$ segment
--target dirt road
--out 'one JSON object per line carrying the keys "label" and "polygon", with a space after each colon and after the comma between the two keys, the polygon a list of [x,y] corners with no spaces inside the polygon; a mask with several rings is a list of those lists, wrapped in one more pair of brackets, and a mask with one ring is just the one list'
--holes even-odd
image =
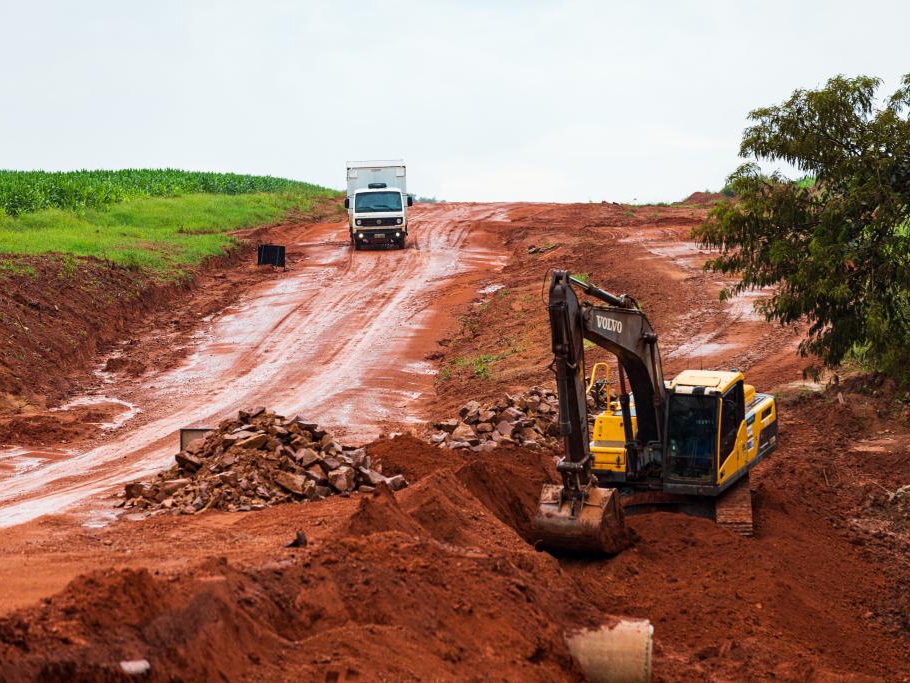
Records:
{"label": "dirt road", "polygon": [[[368,441],[386,428],[419,420],[418,399],[433,388],[434,367],[423,358],[435,349],[440,330],[451,324],[450,310],[475,294],[477,284],[504,261],[478,222],[497,213],[497,207],[441,204],[415,209],[411,240],[404,251],[351,251],[345,223],[293,226],[273,231],[271,238],[287,244],[290,269],[284,276],[258,285],[200,329],[187,361],[169,372],[149,373],[131,384],[118,383],[96,400],[117,399],[132,418],[102,443],[81,452],[65,448],[24,449],[13,445],[0,453],[6,472],[0,472],[0,527],[22,523],[47,513],[60,512],[131,479],[147,476],[170,463],[180,427],[213,425],[244,407],[264,404],[290,414],[301,413],[331,427],[350,441]],[[88,523],[102,523],[109,512],[97,510]]]}

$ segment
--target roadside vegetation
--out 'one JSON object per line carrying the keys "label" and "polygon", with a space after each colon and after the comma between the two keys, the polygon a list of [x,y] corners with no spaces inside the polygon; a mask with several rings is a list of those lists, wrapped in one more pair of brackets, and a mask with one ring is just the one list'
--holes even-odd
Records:
{"label": "roadside vegetation", "polygon": [[128,170],[124,171],[89,171],[70,173],[0,172],[0,254],[11,255],[63,254],[72,257],[90,257],[162,276],[179,276],[185,268],[222,252],[236,243],[229,231],[275,222],[292,211],[309,211],[320,201],[338,193],[315,185],[272,177],[159,170]]}
{"label": "roadside vegetation", "polygon": [[[718,256],[705,264],[707,269],[740,276],[740,282],[725,294],[737,294],[747,289],[770,287],[776,292],[760,306],[767,319],[785,324],[806,323],[809,331],[799,350],[833,367],[854,356],[901,382],[910,382],[910,74],[895,93],[882,99],[877,93],[882,81],[871,77],[834,77],[820,90],[797,90],[784,104],[753,110],[741,147],[741,156],[752,160],[731,174],[726,188],[738,201],[718,203],[693,236],[704,245],[720,250]],[[794,181],[778,173],[764,174],[757,162],[785,162],[801,171],[805,176]]]}

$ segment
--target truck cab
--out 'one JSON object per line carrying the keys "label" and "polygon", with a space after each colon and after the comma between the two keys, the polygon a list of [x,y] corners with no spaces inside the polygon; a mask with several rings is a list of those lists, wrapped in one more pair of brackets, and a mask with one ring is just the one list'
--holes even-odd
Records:
{"label": "truck cab", "polygon": [[371,244],[390,244],[403,249],[407,236],[407,216],[406,207],[411,206],[413,202],[412,198],[397,188],[377,187],[356,190],[348,202],[349,224],[352,243],[355,249]]}
{"label": "truck cab", "polygon": [[350,238],[355,251],[366,245],[385,245],[403,248],[407,238],[409,225],[407,208],[413,205],[413,199],[406,191],[406,168],[402,160],[381,161],[347,162],[347,195],[344,206],[348,210]]}

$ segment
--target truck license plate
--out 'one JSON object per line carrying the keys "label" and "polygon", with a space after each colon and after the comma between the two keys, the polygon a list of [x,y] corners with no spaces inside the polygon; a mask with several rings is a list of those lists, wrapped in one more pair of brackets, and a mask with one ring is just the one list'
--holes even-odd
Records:
{"label": "truck license plate", "polygon": [[375,233],[374,236],[376,238],[385,238],[387,234],[383,233]]}

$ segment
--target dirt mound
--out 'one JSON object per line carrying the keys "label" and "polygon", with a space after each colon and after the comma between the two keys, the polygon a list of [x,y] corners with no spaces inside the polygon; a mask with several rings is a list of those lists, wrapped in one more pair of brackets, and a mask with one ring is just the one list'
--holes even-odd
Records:
{"label": "dirt mound", "polygon": [[345,533],[356,536],[365,536],[375,533],[393,531],[415,536],[421,535],[421,525],[403,511],[388,487],[378,486],[375,495],[361,498],[358,502],[357,508],[345,528]]}
{"label": "dirt mound", "polygon": [[707,192],[694,192],[684,199],[680,204],[702,206],[710,206],[722,201],[729,201],[730,197],[721,193]]}
{"label": "dirt mound", "polygon": [[396,496],[386,489],[360,501],[346,533],[286,554],[270,567],[240,571],[224,562],[212,562],[173,578],[156,578],[147,572],[113,571],[76,579],[64,592],[41,605],[0,620],[0,680],[121,680],[120,661],[146,660],[151,667],[148,680],[345,680],[578,680],[578,674],[563,642],[566,629],[600,624],[604,616],[560,577],[559,566],[551,556],[533,551],[476,499],[451,469],[441,469]]}
{"label": "dirt mound", "polygon": [[277,644],[273,629],[267,627],[275,609],[259,596],[246,594],[242,603],[236,599],[246,591],[244,577],[226,566],[214,566],[211,573],[180,581],[161,580],[144,570],[101,571],[74,580],[67,589],[40,609],[28,623],[16,618],[0,621],[0,679],[7,681],[129,681],[119,663],[144,659],[152,663],[151,676],[145,680],[214,680],[227,680],[255,660],[257,652]]}
{"label": "dirt mound", "polygon": [[236,420],[225,420],[213,431],[189,444],[175,456],[177,466],[160,474],[153,481],[126,484],[126,508],[168,510],[174,513],[193,514],[212,508],[229,511],[247,511],[282,502],[322,499],[330,495],[373,492],[379,483],[397,490],[408,484],[402,475],[386,477],[371,466],[371,459],[364,449],[349,448],[339,444],[331,433],[298,417],[287,419],[262,407],[249,411],[240,411]]}
{"label": "dirt mound", "polygon": [[0,443],[6,443],[32,446],[70,442],[77,440],[97,431],[97,427],[74,418],[51,414],[42,413],[33,415],[13,417],[0,420]]}
{"label": "dirt mound", "polygon": [[375,464],[381,465],[383,473],[388,476],[403,475],[409,482],[413,482],[443,467],[451,466],[453,462],[463,462],[450,453],[431,448],[423,441],[409,434],[404,434],[391,439],[381,439],[369,444],[365,448]]}
{"label": "dirt mound", "polygon": [[[460,484],[465,489],[502,522],[516,531],[522,538],[529,539],[532,516],[536,508],[543,484],[557,481],[552,453],[542,449],[508,446],[489,452],[455,451],[440,449],[410,435],[404,435],[391,439],[383,439],[367,446],[366,450],[382,467],[385,474],[403,474],[412,482],[419,482],[443,470],[449,470]],[[409,499],[410,492],[403,499]]]}
{"label": "dirt mound", "polygon": [[526,540],[531,540],[531,526],[543,485],[556,481],[552,457],[543,456],[536,460],[531,453],[521,453],[516,449],[507,449],[498,460],[491,456],[468,463],[457,471],[456,475],[469,491],[503,522],[514,529]]}

